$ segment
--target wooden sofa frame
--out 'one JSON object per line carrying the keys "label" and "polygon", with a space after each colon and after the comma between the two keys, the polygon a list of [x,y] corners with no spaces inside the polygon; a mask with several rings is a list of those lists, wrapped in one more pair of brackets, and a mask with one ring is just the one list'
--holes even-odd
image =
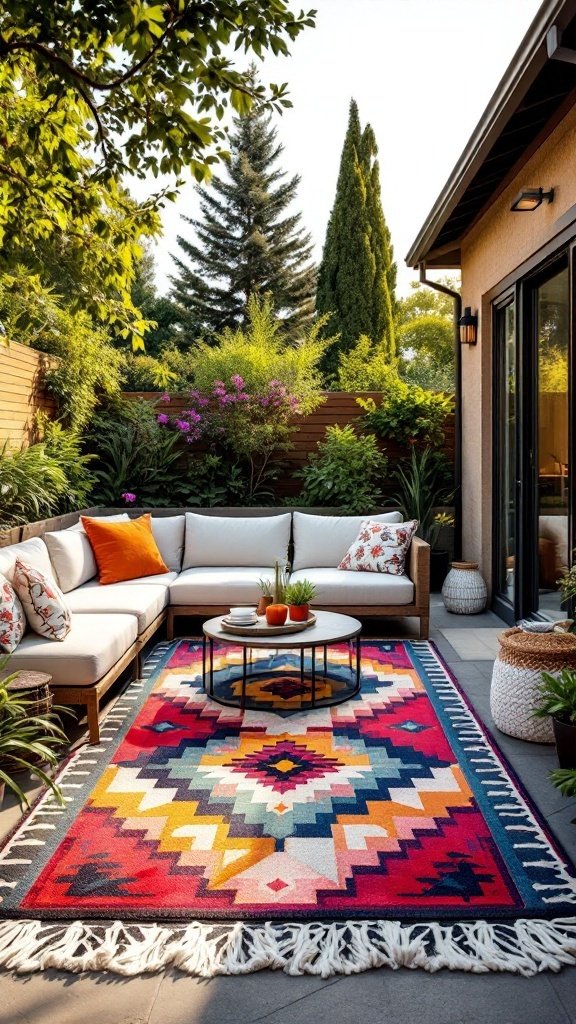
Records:
{"label": "wooden sofa frame", "polygon": [[[179,605],[166,607],[136,639],[130,647],[102,678],[89,687],[51,686],[56,702],[86,707],[90,744],[98,743],[100,738],[100,700],[125,670],[131,667],[133,676],[138,676],[141,668],[141,651],[166,620],[168,639],[173,639],[175,619],[184,616],[213,616],[228,611],[228,605]],[[0,532],[0,548],[34,537],[42,537],[44,533],[64,529],[77,523],[81,515],[102,515],[128,511],[133,518],[149,511],[160,517],[181,515],[188,511],[205,515],[239,517],[265,517],[303,509],[288,506],[277,508],[166,508],[150,509],[144,508],[126,509],[94,507],[40,521]],[[419,538],[414,536],[410,547],[408,561],[408,574],[414,585],[414,599],[411,605],[391,606],[326,606],[326,610],[331,610],[360,617],[418,617],[420,621],[419,639],[427,639],[429,631],[430,553],[429,545]],[[338,510],[329,508],[306,509],[311,514],[338,514]]]}

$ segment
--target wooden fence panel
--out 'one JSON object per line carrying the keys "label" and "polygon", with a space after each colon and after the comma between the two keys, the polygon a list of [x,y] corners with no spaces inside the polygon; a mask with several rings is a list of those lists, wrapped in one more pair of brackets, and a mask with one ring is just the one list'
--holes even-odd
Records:
{"label": "wooden fence panel", "polygon": [[34,418],[37,411],[41,410],[51,417],[56,416],[56,405],[53,399],[44,393],[43,386],[44,376],[47,369],[56,364],[55,359],[42,353],[12,341],[8,347],[0,346],[0,446],[7,440],[11,447],[19,447],[23,444],[29,444],[34,440],[35,432]]}

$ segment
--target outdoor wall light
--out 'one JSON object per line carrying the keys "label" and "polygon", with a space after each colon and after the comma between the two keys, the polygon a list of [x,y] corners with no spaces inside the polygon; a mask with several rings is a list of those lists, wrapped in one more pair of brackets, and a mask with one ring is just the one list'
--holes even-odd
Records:
{"label": "outdoor wall light", "polygon": [[478,316],[471,313],[471,307],[465,307],[464,312],[458,321],[460,343],[472,345],[477,343],[478,327]]}
{"label": "outdoor wall light", "polygon": [[554,189],[545,191],[541,188],[528,188],[521,191],[514,200],[510,208],[514,212],[531,212],[535,210],[546,200],[550,203],[554,200]]}

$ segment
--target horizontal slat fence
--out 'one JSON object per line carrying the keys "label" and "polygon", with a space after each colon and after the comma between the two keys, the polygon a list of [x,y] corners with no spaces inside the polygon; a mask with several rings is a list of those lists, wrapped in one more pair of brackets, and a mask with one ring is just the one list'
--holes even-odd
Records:
{"label": "horizontal slat fence", "polygon": [[[357,403],[356,398],[373,398],[376,404],[380,404],[383,395],[378,392],[324,392],[325,401],[312,413],[295,420],[293,436],[293,449],[284,457],[289,466],[288,471],[275,487],[279,497],[291,497],[297,495],[301,489],[301,481],[293,478],[292,473],[300,468],[307,462],[309,454],[317,451],[317,444],[324,439],[326,427],[335,424],[342,426],[348,423],[353,424],[363,416],[363,411]],[[172,416],[176,416],[190,406],[190,399],[183,395],[173,395],[169,404],[162,402],[160,394],[152,392],[125,392],[125,397],[136,400],[140,398],[157,403],[158,408]],[[408,454],[407,448],[393,439],[388,439],[382,442],[382,447],[388,457],[391,468],[401,458]],[[449,417],[445,430],[444,451],[450,461],[454,461],[454,424],[453,417]]]}
{"label": "horizontal slat fence", "polygon": [[56,416],[56,405],[53,399],[44,392],[43,387],[44,376],[47,369],[56,364],[57,360],[42,353],[12,341],[8,347],[0,346],[0,447],[7,440],[12,448],[34,441],[34,417],[37,410],[41,410],[51,417]]}

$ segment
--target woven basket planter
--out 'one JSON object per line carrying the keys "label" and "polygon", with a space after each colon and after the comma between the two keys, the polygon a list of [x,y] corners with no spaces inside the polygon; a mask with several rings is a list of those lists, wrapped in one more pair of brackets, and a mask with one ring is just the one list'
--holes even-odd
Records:
{"label": "woven basket planter", "polygon": [[533,634],[517,628],[505,630],[499,639],[500,650],[493,669],[490,696],[491,713],[495,724],[502,732],[517,738],[534,742],[553,743],[554,738],[551,719],[533,717],[534,710],[538,707],[540,698],[538,690],[543,670],[557,676],[563,668],[576,668],[576,635],[564,633]]}
{"label": "woven basket planter", "polygon": [[486,585],[478,569],[478,563],[468,562],[452,562],[451,567],[442,587],[442,596],[445,607],[448,611],[458,614],[474,614],[484,611],[487,599],[487,590]]}

